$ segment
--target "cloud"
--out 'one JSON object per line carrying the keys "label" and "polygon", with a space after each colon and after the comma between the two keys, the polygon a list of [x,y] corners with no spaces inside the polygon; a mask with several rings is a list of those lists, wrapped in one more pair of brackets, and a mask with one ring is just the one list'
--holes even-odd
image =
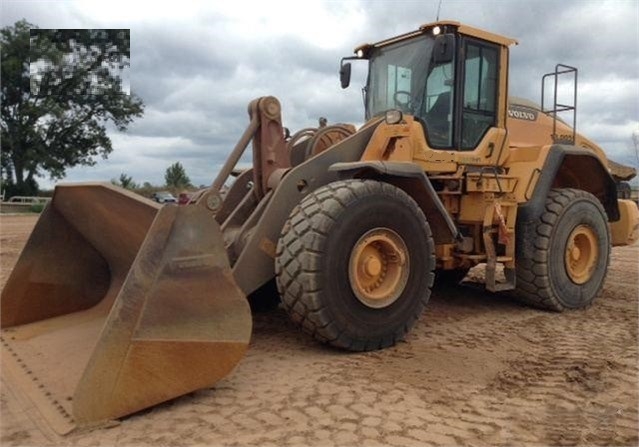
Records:
{"label": "cloud", "polygon": [[[435,20],[439,0],[415,1],[348,1],[204,2],[197,1],[163,2],[149,5],[127,1],[27,2],[3,1],[1,24],[6,26],[24,17],[43,28],[68,27],[127,27],[131,29],[131,89],[146,102],[145,116],[132,124],[126,134],[112,133],[114,153],[96,166],[70,169],[67,180],[112,179],[125,172],[139,182],[162,183],[165,167],[180,160],[194,183],[208,185],[248,123],[247,106],[251,99],[270,94],[282,100],[284,124],[293,131],[316,126],[320,115],[332,122],[363,123],[361,87],[365,80],[365,63],[355,67],[351,87],[345,91],[339,87],[338,70],[340,57],[351,55],[355,46],[410,31]],[[578,130],[611,151],[624,157],[632,130],[639,127],[639,4],[635,1],[525,1],[521,0],[461,1],[442,1],[440,19],[452,19],[518,39],[520,44],[511,48],[510,92],[539,102],[542,76],[559,62],[579,67]]]}

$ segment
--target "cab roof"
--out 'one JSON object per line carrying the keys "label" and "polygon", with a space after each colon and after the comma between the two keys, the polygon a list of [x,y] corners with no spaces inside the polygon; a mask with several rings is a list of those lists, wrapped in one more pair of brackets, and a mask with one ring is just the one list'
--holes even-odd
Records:
{"label": "cab roof", "polygon": [[518,41],[514,39],[466,25],[456,21],[446,20],[443,20],[421,25],[417,30],[383,40],[373,44],[363,44],[354,49],[355,54],[359,50],[365,50],[375,47],[382,47],[397,42],[428,33],[432,33],[437,26],[444,32],[456,31],[457,33],[492,42],[504,46],[518,45]]}
{"label": "cab roof", "polygon": [[444,27],[451,27],[456,28],[459,33],[496,43],[505,46],[517,45],[518,41],[514,39],[477,28],[454,21],[446,20],[424,24],[420,26],[420,30],[427,31],[431,30],[437,26]]}

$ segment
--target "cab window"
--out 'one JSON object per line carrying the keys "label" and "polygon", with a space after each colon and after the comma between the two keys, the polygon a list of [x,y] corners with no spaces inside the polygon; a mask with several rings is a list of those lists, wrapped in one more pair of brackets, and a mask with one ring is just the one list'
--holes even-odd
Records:
{"label": "cab window", "polygon": [[493,46],[467,41],[466,46],[464,66],[464,91],[462,117],[461,142],[461,149],[470,150],[476,147],[487,130],[496,124],[496,106],[498,82],[498,49]]}
{"label": "cab window", "polygon": [[411,102],[412,71],[410,68],[389,64],[387,67],[387,88],[385,109],[399,108],[406,112],[411,112],[410,108]]}
{"label": "cab window", "polygon": [[436,66],[430,72],[427,79],[425,94],[425,98],[421,115],[424,119],[427,129],[428,140],[430,145],[435,148],[450,148],[453,144],[453,124],[454,76],[454,61]]}

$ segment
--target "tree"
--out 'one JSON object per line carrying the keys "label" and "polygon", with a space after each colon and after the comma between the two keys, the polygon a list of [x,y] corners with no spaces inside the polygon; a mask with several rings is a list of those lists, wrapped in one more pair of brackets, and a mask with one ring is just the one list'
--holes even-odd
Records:
{"label": "tree", "polygon": [[119,179],[120,180],[111,179],[111,183],[115,185],[120,186],[123,188],[131,190],[138,188],[138,185],[133,181],[132,177],[124,173],[121,173]]}
{"label": "tree", "polygon": [[191,182],[184,169],[180,162],[177,162],[172,165],[168,167],[165,173],[165,182],[167,187],[171,188],[180,189],[192,186],[191,185]]}
{"label": "tree", "polygon": [[127,30],[42,30],[23,20],[0,30],[1,74],[1,162],[3,183],[21,194],[34,194],[37,190],[36,176],[47,173],[54,180],[63,178],[67,168],[79,165],[94,165],[98,156],[107,157],[113,149],[105,127],[110,122],[120,131],[124,131],[134,118],[142,115],[144,106],[140,98],[122,92],[120,71],[129,66],[130,44]]}

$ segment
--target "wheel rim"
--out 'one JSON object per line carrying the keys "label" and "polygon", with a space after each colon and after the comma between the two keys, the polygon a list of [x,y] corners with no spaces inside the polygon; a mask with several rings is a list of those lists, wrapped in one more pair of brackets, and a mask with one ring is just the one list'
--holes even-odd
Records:
{"label": "wheel rim", "polygon": [[573,230],[568,239],[565,252],[565,263],[567,274],[574,283],[579,284],[584,284],[590,279],[594,271],[599,257],[598,240],[597,236],[593,229],[585,225],[579,225]]}
{"label": "wheel rim", "polygon": [[351,252],[349,263],[349,277],[352,289],[356,297],[365,305],[372,308],[380,308],[388,306],[397,300],[405,288],[409,274],[409,259],[407,247],[402,238],[395,232],[387,228],[376,228],[365,233],[356,243]]}

